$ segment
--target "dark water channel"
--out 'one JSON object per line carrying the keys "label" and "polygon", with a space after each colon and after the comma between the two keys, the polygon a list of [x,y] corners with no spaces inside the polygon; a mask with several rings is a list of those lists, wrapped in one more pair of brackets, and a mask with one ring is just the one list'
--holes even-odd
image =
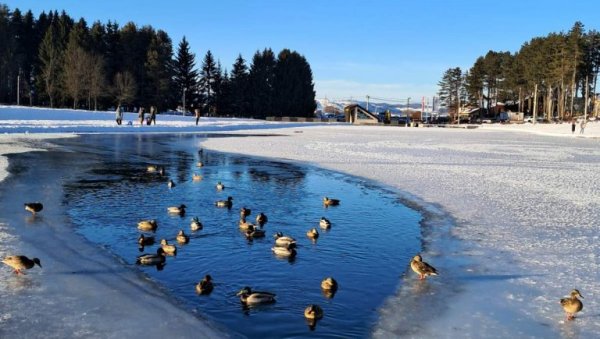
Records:
{"label": "dark water channel", "polygon": [[[153,235],[158,241],[163,238],[174,244],[177,231],[182,229],[192,237],[187,245],[178,245],[178,255],[167,258],[164,268],[140,266],[141,270],[164,286],[188,308],[242,335],[255,338],[278,337],[367,337],[378,316],[377,310],[386,298],[394,293],[411,257],[420,250],[419,231],[420,214],[402,205],[393,193],[363,180],[316,168],[208,151],[198,152],[203,135],[86,135],[76,139],[61,141],[68,148],[92,160],[83,174],[69,179],[65,189],[64,205],[77,230],[91,241],[107,248],[132,266],[140,253],[136,241],[140,233],[136,226],[141,219],[156,219],[159,227]],[[260,211],[270,219],[265,226],[266,238],[248,241],[238,227],[240,207],[250,208],[252,222]],[[276,293],[277,303],[249,309],[243,307],[235,293],[245,286]],[[297,255],[294,260],[281,259],[273,255],[274,234],[278,231],[297,239]],[[311,330],[303,316],[303,310],[309,304],[320,304],[326,316]],[[213,277],[215,288],[211,295],[196,295],[195,285],[206,273]],[[341,285],[332,299],[321,293],[320,281],[332,275]],[[168,215],[167,206],[187,205],[185,217]],[[324,195],[341,199],[340,206],[325,208],[321,202]],[[234,199],[232,209],[217,208],[213,202],[230,197]],[[190,231],[190,220],[194,215],[201,219],[204,229],[194,232]],[[315,243],[306,238],[306,232],[314,226],[319,230],[320,236]],[[165,167],[166,174],[147,173],[148,164]],[[318,227],[322,215],[333,223],[328,232]],[[159,245],[145,246],[143,253],[155,253]],[[214,186],[220,180],[227,188],[218,192]],[[191,181],[195,172],[203,177],[201,181]],[[169,178],[177,184],[171,189],[166,185]],[[205,166],[196,167],[199,160]]]}

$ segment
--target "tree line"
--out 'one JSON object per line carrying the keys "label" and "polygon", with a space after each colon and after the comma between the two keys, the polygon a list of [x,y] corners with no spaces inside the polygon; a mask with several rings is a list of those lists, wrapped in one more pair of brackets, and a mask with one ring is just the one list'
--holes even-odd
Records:
{"label": "tree line", "polygon": [[489,110],[490,106],[498,102],[513,102],[519,111],[532,115],[545,116],[548,120],[555,116],[565,120],[575,115],[590,112],[595,101],[597,80],[600,67],[600,33],[595,30],[585,31],[582,22],[576,22],[568,32],[551,33],[544,37],[536,37],[523,44],[517,53],[490,51],[484,56],[478,57],[472,67],[465,71],[457,67],[446,70],[439,83],[439,96],[450,112],[456,112],[459,104],[463,106],[467,104]]}
{"label": "tree line", "polygon": [[276,55],[269,47],[255,53],[250,64],[239,54],[229,73],[209,50],[198,67],[187,40],[184,36],[174,53],[170,35],[151,26],[139,27],[132,21],[121,27],[115,22],[102,23],[96,20],[90,27],[83,18],[76,21],[63,11],[42,12],[36,19],[30,10],[23,14],[18,8],[12,11],[5,5],[0,4],[0,103],[57,107],[66,107],[98,110],[122,105],[126,107],[156,106],[161,111],[185,107],[186,111],[200,108],[203,113],[212,115],[263,118],[267,116],[285,116],[312,117],[316,108],[312,71],[305,57],[295,51],[283,49]]}

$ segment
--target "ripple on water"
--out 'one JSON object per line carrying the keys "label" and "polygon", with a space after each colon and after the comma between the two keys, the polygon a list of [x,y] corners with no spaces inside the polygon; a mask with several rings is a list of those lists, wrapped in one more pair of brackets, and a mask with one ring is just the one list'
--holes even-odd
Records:
{"label": "ripple on water", "polygon": [[[394,293],[408,261],[420,249],[419,214],[399,203],[396,195],[361,180],[321,169],[221,153],[205,151],[200,156],[194,147],[196,138],[188,136],[174,137],[164,136],[120,138],[119,147],[115,148],[110,136],[82,136],[86,145],[95,144],[99,156],[96,166],[87,172],[85,178],[74,178],[65,190],[69,200],[69,214],[80,232],[91,241],[106,246],[132,265],[139,253],[136,240],[139,235],[136,224],[141,219],[156,219],[159,225],[155,235],[157,242],[162,238],[174,243],[178,229],[183,229],[191,238],[187,245],[179,245],[177,256],[167,258],[167,264],[161,272],[151,267],[139,268],[162,284],[189,307],[235,331],[251,337],[313,336],[320,337],[367,337],[376,320],[376,311],[388,296]],[[239,210],[244,205],[252,210],[249,222],[260,212],[267,213],[266,238],[248,241],[238,227]],[[277,294],[277,303],[265,307],[244,309],[235,294],[246,285],[258,290],[267,290]],[[297,238],[298,246],[295,260],[277,258],[270,249],[274,244],[273,234],[278,231]],[[303,318],[303,309],[310,303],[321,304],[326,314],[312,332]],[[340,283],[339,291],[330,300],[320,292],[320,280],[331,275]],[[214,291],[208,296],[197,296],[193,287],[207,273],[214,278]],[[188,207],[185,217],[167,215],[166,207],[184,203]],[[323,195],[342,199],[340,206],[326,208],[321,204]],[[148,164],[159,164],[166,169],[166,176],[145,173]],[[215,208],[214,201],[234,197],[233,209]],[[198,216],[205,227],[192,233],[189,226],[192,216]],[[314,244],[305,235],[314,226],[321,235]],[[322,215],[332,221],[331,230],[318,228]],[[227,186],[221,193],[214,188],[218,180]],[[145,247],[144,253],[156,253],[157,245]],[[203,180],[196,182],[192,181],[192,173],[202,174]],[[170,178],[178,184],[172,190],[166,186]],[[195,167],[200,160],[206,164],[203,168]]]}

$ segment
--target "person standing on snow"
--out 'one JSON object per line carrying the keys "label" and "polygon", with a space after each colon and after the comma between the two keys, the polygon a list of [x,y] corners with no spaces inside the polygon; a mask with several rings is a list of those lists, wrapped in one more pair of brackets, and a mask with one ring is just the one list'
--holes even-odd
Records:
{"label": "person standing on snow", "polygon": [[153,122],[155,126],[156,124],[156,108],[155,106],[151,106],[150,109],[150,120],[151,124]]}
{"label": "person standing on snow", "polygon": [[119,126],[120,125],[122,124],[122,120],[123,116],[122,110],[120,105],[118,105],[116,111],[116,122]]}
{"label": "person standing on snow", "polygon": [[196,120],[196,124],[197,126],[200,118],[200,110],[199,108],[195,108],[195,116]]}
{"label": "person standing on snow", "polygon": [[145,113],[144,112],[144,107],[140,107],[138,115],[139,121],[140,121],[140,125],[143,125],[144,123],[144,119],[145,121],[144,117]]}

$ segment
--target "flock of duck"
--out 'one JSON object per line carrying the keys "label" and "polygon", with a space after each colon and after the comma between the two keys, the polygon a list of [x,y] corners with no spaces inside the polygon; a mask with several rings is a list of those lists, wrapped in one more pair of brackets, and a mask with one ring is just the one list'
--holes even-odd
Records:
{"label": "flock of duck", "polygon": [[[268,221],[267,216],[262,212],[257,215],[254,224],[246,220],[252,214],[250,209],[243,206],[240,210],[239,227],[248,239],[260,238],[265,236],[264,226]],[[167,239],[161,239],[156,253],[143,254],[137,257],[136,263],[142,265],[154,265],[160,269],[165,263],[167,255],[176,255],[178,246],[168,243]],[[274,235],[274,245],[271,249],[276,256],[293,259],[297,255],[296,248],[296,239],[277,231]],[[274,303],[276,294],[265,291],[256,291],[247,286],[237,293],[242,304],[249,306]],[[25,270],[31,269],[36,265],[42,267],[39,259],[20,255],[12,255],[4,258],[2,262],[12,268],[17,275],[23,275]],[[578,289],[571,290],[570,297],[560,299],[560,303],[566,314],[566,320],[573,320],[576,314],[582,310],[583,304],[579,298],[583,298]],[[420,281],[429,276],[439,275],[434,267],[423,261],[421,255],[415,255],[410,262],[410,267],[418,276]],[[304,311],[304,315],[313,329],[317,320],[321,319],[324,315],[323,309],[318,304],[309,304]],[[338,288],[338,282],[332,277],[326,277],[321,282],[320,286],[324,295],[332,298]],[[211,275],[207,274],[195,287],[195,291],[201,295],[210,294],[214,288]],[[159,226],[156,220],[143,220],[138,222],[137,227],[141,232],[155,232]],[[152,245],[156,242],[154,237],[141,233],[137,241],[141,251],[146,246]],[[35,215],[43,210],[43,204],[39,202],[25,203],[25,210]],[[184,216],[186,208],[185,204],[166,208],[169,214]],[[225,200],[215,201],[215,206],[221,208],[232,208],[234,199],[230,196]],[[180,229],[175,239],[180,244],[187,244],[191,238]],[[190,224],[190,230],[195,231],[201,230],[203,226],[198,217],[193,217]],[[312,228],[305,233],[308,238],[314,241],[320,236],[317,228]],[[340,200],[324,197],[323,206],[336,206],[340,204]],[[325,230],[331,229],[331,222],[323,216],[319,222],[319,227]],[[164,168],[151,165],[146,168],[148,173],[159,173],[164,176]],[[226,187],[219,181],[215,187],[218,191],[223,191]],[[194,181],[202,180],[202,176],[194,173],[192,179]],[[168,187],[172,189],[176,185],[172,180],[168,180]],[[201,162],[197,162],[198,168],[205,165]]]}

